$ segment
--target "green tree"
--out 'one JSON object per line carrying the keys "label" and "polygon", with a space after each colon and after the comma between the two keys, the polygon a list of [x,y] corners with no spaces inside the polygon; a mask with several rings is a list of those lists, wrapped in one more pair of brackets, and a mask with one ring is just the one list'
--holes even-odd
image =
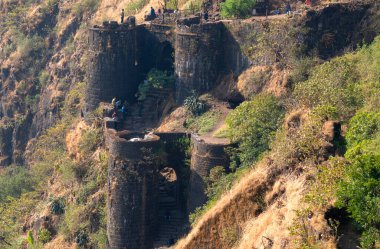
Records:
{"label": "green tree", "polygon": [[229,128],[229,136],[232,141],[239,143],[239,154],[241,160],[244,165],[248,165],[257,159],[261,153],[268,149],[270,140],[274,134],[282,120],[284,111],[282,107],[278,102],[274,95],[263,94],[257,96],[251,101],[244,102],[228,115],[226,122]]}
{"label": "green tree", "polygon": [[232,17],[243,18],[249,16],[252,10],[256,3],[256,0],[227,0],[223,3],[221,3],[221,13],[223,17]]}
{"label": "green tree", "polygon": [[380,139],[380,112],[359,111],[349,122],[349,129],[346,136],[347,142],[347,151],[345,155],[350,161],[350,165],[347,166],[342,180],[339,185],[337,193],[338,199],[336,204],[340,207],[346,207],[352,217],[358,224],[363,231],[361,238],[361,242],[362,248],[373,248],[376,243],[380,243],[380,186],[380,149],[379,145]]}
{"label": "green tree", "polygon": [[346,174],[338,189],[338,201],[337,203],[339,207],[346,207],[350,213],[352,218],[357,222],[364,231],[365,236],[361,239],[365,242],[361,245],[371,249],[375,242],[380,243],[380,238],[377,236],[380,232],[379,228],[380,224],[380,155],[373,155],[367,154],[356,157],[346,171]]}

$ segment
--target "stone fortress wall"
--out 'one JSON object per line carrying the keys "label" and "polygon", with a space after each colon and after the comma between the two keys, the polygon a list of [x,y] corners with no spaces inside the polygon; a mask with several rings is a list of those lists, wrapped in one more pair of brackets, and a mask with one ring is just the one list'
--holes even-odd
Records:
{"label": "stone fortress wall", "polygon": [[[188,187],[187,210],[192,211],[197,207],[205,203],[207,199],[204,193],[206,179],[211,169],[216,166],[228,167],[229,160],[224,150],[228,144],[219,145],[208,143],[194,135],[180,132],[154,134],[149,140],[135,141],[128,141],[134,137],[144,137],[143,133],[127,131],[117,131],[114,127],[115,121],[107,119],[105,123],[105,142],[110,154],[108,173],[108,211],[107,234],[109,242],[109,248],[116,249],[122,249],[126,247],[130,249],[145,249],[152,248],[159,224],[158,216],[159,190],[158,182],[159,176],[159,160],[155,157],[155,153],[165,150],[169,161],[177,156],[169,149],[180,139],[191,139],[191,156],[190,179],[187,183]],[[179,172],[179,165],[173,165],[175,170]]]}
{"label": "stone fortress wall", "polygon": [[231,39],[229,33],[222,22],[210,22],[204,23],[196,19],[179,21],[176,25],[160,24],[154,23],[138,25],[120,25],[116,23],[92,27],[89,34],[90,60],[88,72],[88,88],[86,92],[86,101],[85,112],[94,110],[100,102],[105,101],[110,102],[113,97],[125,99],[132,103],[135,102],[135,95],[139,85],[151,68],[155,67],[161,70],[168,70],[161,63],[168,54],[168,46],[174,53],[173,69],[176,77],[175,91],[176,103],[182,103],[185,98],[190,95],[192,90],[201,93],[211,90],[222,76],[233,72],[237,75],[249,65],[249,61],[240,50],[240,46],[229,46],[227,50],[223,42]]}
{"label": "stone fortress wall", "polygon": [[152,248],[155,234],[158,227],[158,209],[156,204],[158,203],[158,179],[159,175],[158,166],[159,166],[154,157],[160,146],[159,136],[153,136],[148,140],[136,141],[132,142],[128,140],[133,137],[143,137],[144,134],[126,131],[118,132],[116,130],[106,128],[105,133],[106,143],[110,153],[108,172],[108,191],[107,200],[108,208],[107,233],[109,244],[109,248],[115,249],[136,248]]}
{"label": "stone fortress wall", "polygon": [[[90,57],[85,113],[94,110],[101,101],[110,102],[113,97],[121,98],[133,102],[139,85],[145,78],[150,69],[172,70],[176,78],[174,93],[175,101],[180,104],[195,89],[199,94],[212,90],[223,77],[228,75],[237,76],[250,65],[266,65],[275,61],[276,57],[271,51],[263,51],[250,61],[241,51],[241,46],[252,44],[264,34],[263,30],[270,29],[265,22],[255,22],[251,24],[239,22],[200,22],[199,18],[190,18],[183,20],[178,20],[175,24],[155,23],[136,25],[129,23],[122,25],[114,23],[92,28],[89,35]],[[132,135],[142,136],[144,134],[127,131],[118,131],[123,125],[107,120],[105,130],[107,146],[110,152],[108,188],[108,232],[109,247],[113,249],[151,249],[156,235],[155,229],[161,224],[157,217],[159,198],[159,160],[154,160],[154,151],[165,150],[170,166],[177,171],[181,171],[183,151],[180,156],[174,148],[179,138],[190,138],[188,133],[157,133],[152,140],[131,142],[127,139]],[[326,33],[333,34],[336,39],[328,54],[320,56],[328,58],[350,45],[345,37],[352,37],[354,42],[375,36],[372,27],[364,35],[354,30],[362,30],[360,21],[363,15],[368,15],[369,10],[367,5],[358,11],[352,11],[348,7],[335,5],[318,12],[307,14],[304,26],[309,28],[306,34],[300,32],[293,43],[306,45],[306,51],[318,51],[319,46],[324,46],[323,39]],[[186,179],[180,179],[181,184],[187,183],[185,209],[189,212],[204,204],[207,199],[204,190],[211,169],[216,166],[228,167],[229,160],[225,150],[227,143],[216,143],[191,135],[191,165]],[[273,32],[267,31],[264,38],[277,40],[281,39],[275,28]],[[323,20],[335,20],[341,16],[352,21],[342,23],[329,21],[326,25]],[[171,63],[169,58],[173,51],[174,57]],[[281,33],[289,31],[280,29]]]}
{"label": "stone fortress wall", "polygon": [[202,206],[207,201],[207,197],[205,193],[207,177],[208,177],[211,169],[217,166],[221,166],[228,170],[230,161],[225,149],[231,145],[228,143],[212,143],[206,141],[194,134],[192,134],[191,139],[191,170],[189,186],[188,212],[192,212],[198,207]]}

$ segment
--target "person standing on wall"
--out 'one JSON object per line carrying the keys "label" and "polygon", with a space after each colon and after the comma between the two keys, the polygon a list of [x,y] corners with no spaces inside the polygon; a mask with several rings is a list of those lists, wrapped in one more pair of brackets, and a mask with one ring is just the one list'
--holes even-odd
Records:
{"label": "person standing on wall", "polygon": [[124,20],[124,10],[123,8],[120,15],[121,19],[121,24],[123,24]]}
{"label": "person standing on wall", "polygon": [[287,15],[290,15],[291,13],[291,6],[289,2],[286,3],[285,11]]}
{"label": "person standing on wall", "polygon": [[156,14],[154,9],[155,8],[151,7],[150,14],[151,18],[154,19],[156,18]]}
{"label": "person standing on wall", "polygon": [[204,13],[204,19],[207,23],[209,17],[208,10],[206,9]]}

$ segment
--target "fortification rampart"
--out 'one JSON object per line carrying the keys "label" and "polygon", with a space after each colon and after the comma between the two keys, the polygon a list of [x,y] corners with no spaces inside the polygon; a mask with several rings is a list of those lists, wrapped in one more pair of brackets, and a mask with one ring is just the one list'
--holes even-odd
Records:
{"label": "fortification rampart", "polygon": [[225,150],[229,145],[229,143],[207,143],[202,139],[195,135],[192,135],[191,140],[192,149],[191,156],[191,164],[190,185],[188,203],[188,211],[190,212],[194,211],[196,207],[203,205],[207,201],[207,197],[205,193],[206,187],[206,180],[209,175],[211,169],[217,166],[221,166],[227,169],[229,166],[229,158]]}
{"label": "fortification rampart", "polygon": [[[147,139],[144,139],[144,134],[127,131],[118,132],[113,129],[106,129],[105,133],[107,145],[110,153],[110,157],[108,171],[108,210],[107,233],[109,244],[109,248],[114,249],[152,249],[154,237],[158,226],[158,211],[157,207],[158,199],[158,164],[155,158],[155,152],[159,149],[160,145],[159,137],[152,135]],[[140,139],[140,141],[133,141],[133,140]]]}
{"label": "fortification rampart", "polygon": [[217,81],[218,73],[221,67],[222,55],[221,47],[223,26],[222,22],[217,22],[213,23],[205,23],[193,24],[189,26],[183,24],[177,25],[175,47],[175,70],[177,79],[176,84],[176,99],[179,104],[194,90],[200,93],[210,90],[214,87]]}
{"label": "fortification rampart", "polygon": [[[138,86],[145,78],[150,69],[155,68],[165,71],[173,70],[176,77],[175,90],[175,98],[178,103],[182,103],[185,98],[190,95],[193,90],[199,93],[208,91],[215,87],[223,74],[232,72],[238,74],[249,65],[249,60],[241,51],[237,43],[230,42],[231,37],[222,22],[201,22],[199,18],[179,20],[177,24],[154,23],[139,25],[121,25],[115,24],[91,28],[89,35],[90,57],[88,76],[88,88],[86,94],[86,104],[85,111],[94,110],[101,101],[109,101],[114,97],[126,100],[130,103],[134,102]],[[226,45],[227,40],[230,45]]]}

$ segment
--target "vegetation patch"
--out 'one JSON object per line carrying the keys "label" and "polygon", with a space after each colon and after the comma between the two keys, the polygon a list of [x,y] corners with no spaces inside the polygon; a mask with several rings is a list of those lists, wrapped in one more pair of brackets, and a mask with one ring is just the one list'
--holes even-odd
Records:
{"label": "vegetation patch", "polygon": [[138,90],[138,100],[141,101],[145,100],[146,97],[149,90],[153,88],[160,89],[166,88],[173,87],[175,81],[174,80],[174,76],[167,73],[168,72],[158,70],[154,68],[149,71],[147,78],[143,83],[139,85]]}
{"label": "vegetation patch", "polygon": [[227,1],[221,3],[221,13],[223,17],[230,17],[243,18],[251,15],[252,10],[256,4],[256,0],[237,0],[239,1],[233,0],[225,0]]}
{"label": "vegetation patch", "polygon": [[269,148],[270,141],[273,137],[283,118],[284,111],[280,104],[273,95],[268,95],[264,94],[262,95],[258,95],[251,101],[244,102],[234,110],[227,115],[226,123],[229,128],[229,136],[231,141],[239,144],[239,155],[241,162],[245,165],[249,165],[258,159],[261,154]]}
{"label": "vegetation patch", "polygon": [[208,132],[212,131],[216,124],[220,119],[221,114],[220,110],[214,109],[212,109],[204,113],[199,116],[195,116],[193,115],[186,119],[185,124],[184,126],[191,131],[202,135]]}

